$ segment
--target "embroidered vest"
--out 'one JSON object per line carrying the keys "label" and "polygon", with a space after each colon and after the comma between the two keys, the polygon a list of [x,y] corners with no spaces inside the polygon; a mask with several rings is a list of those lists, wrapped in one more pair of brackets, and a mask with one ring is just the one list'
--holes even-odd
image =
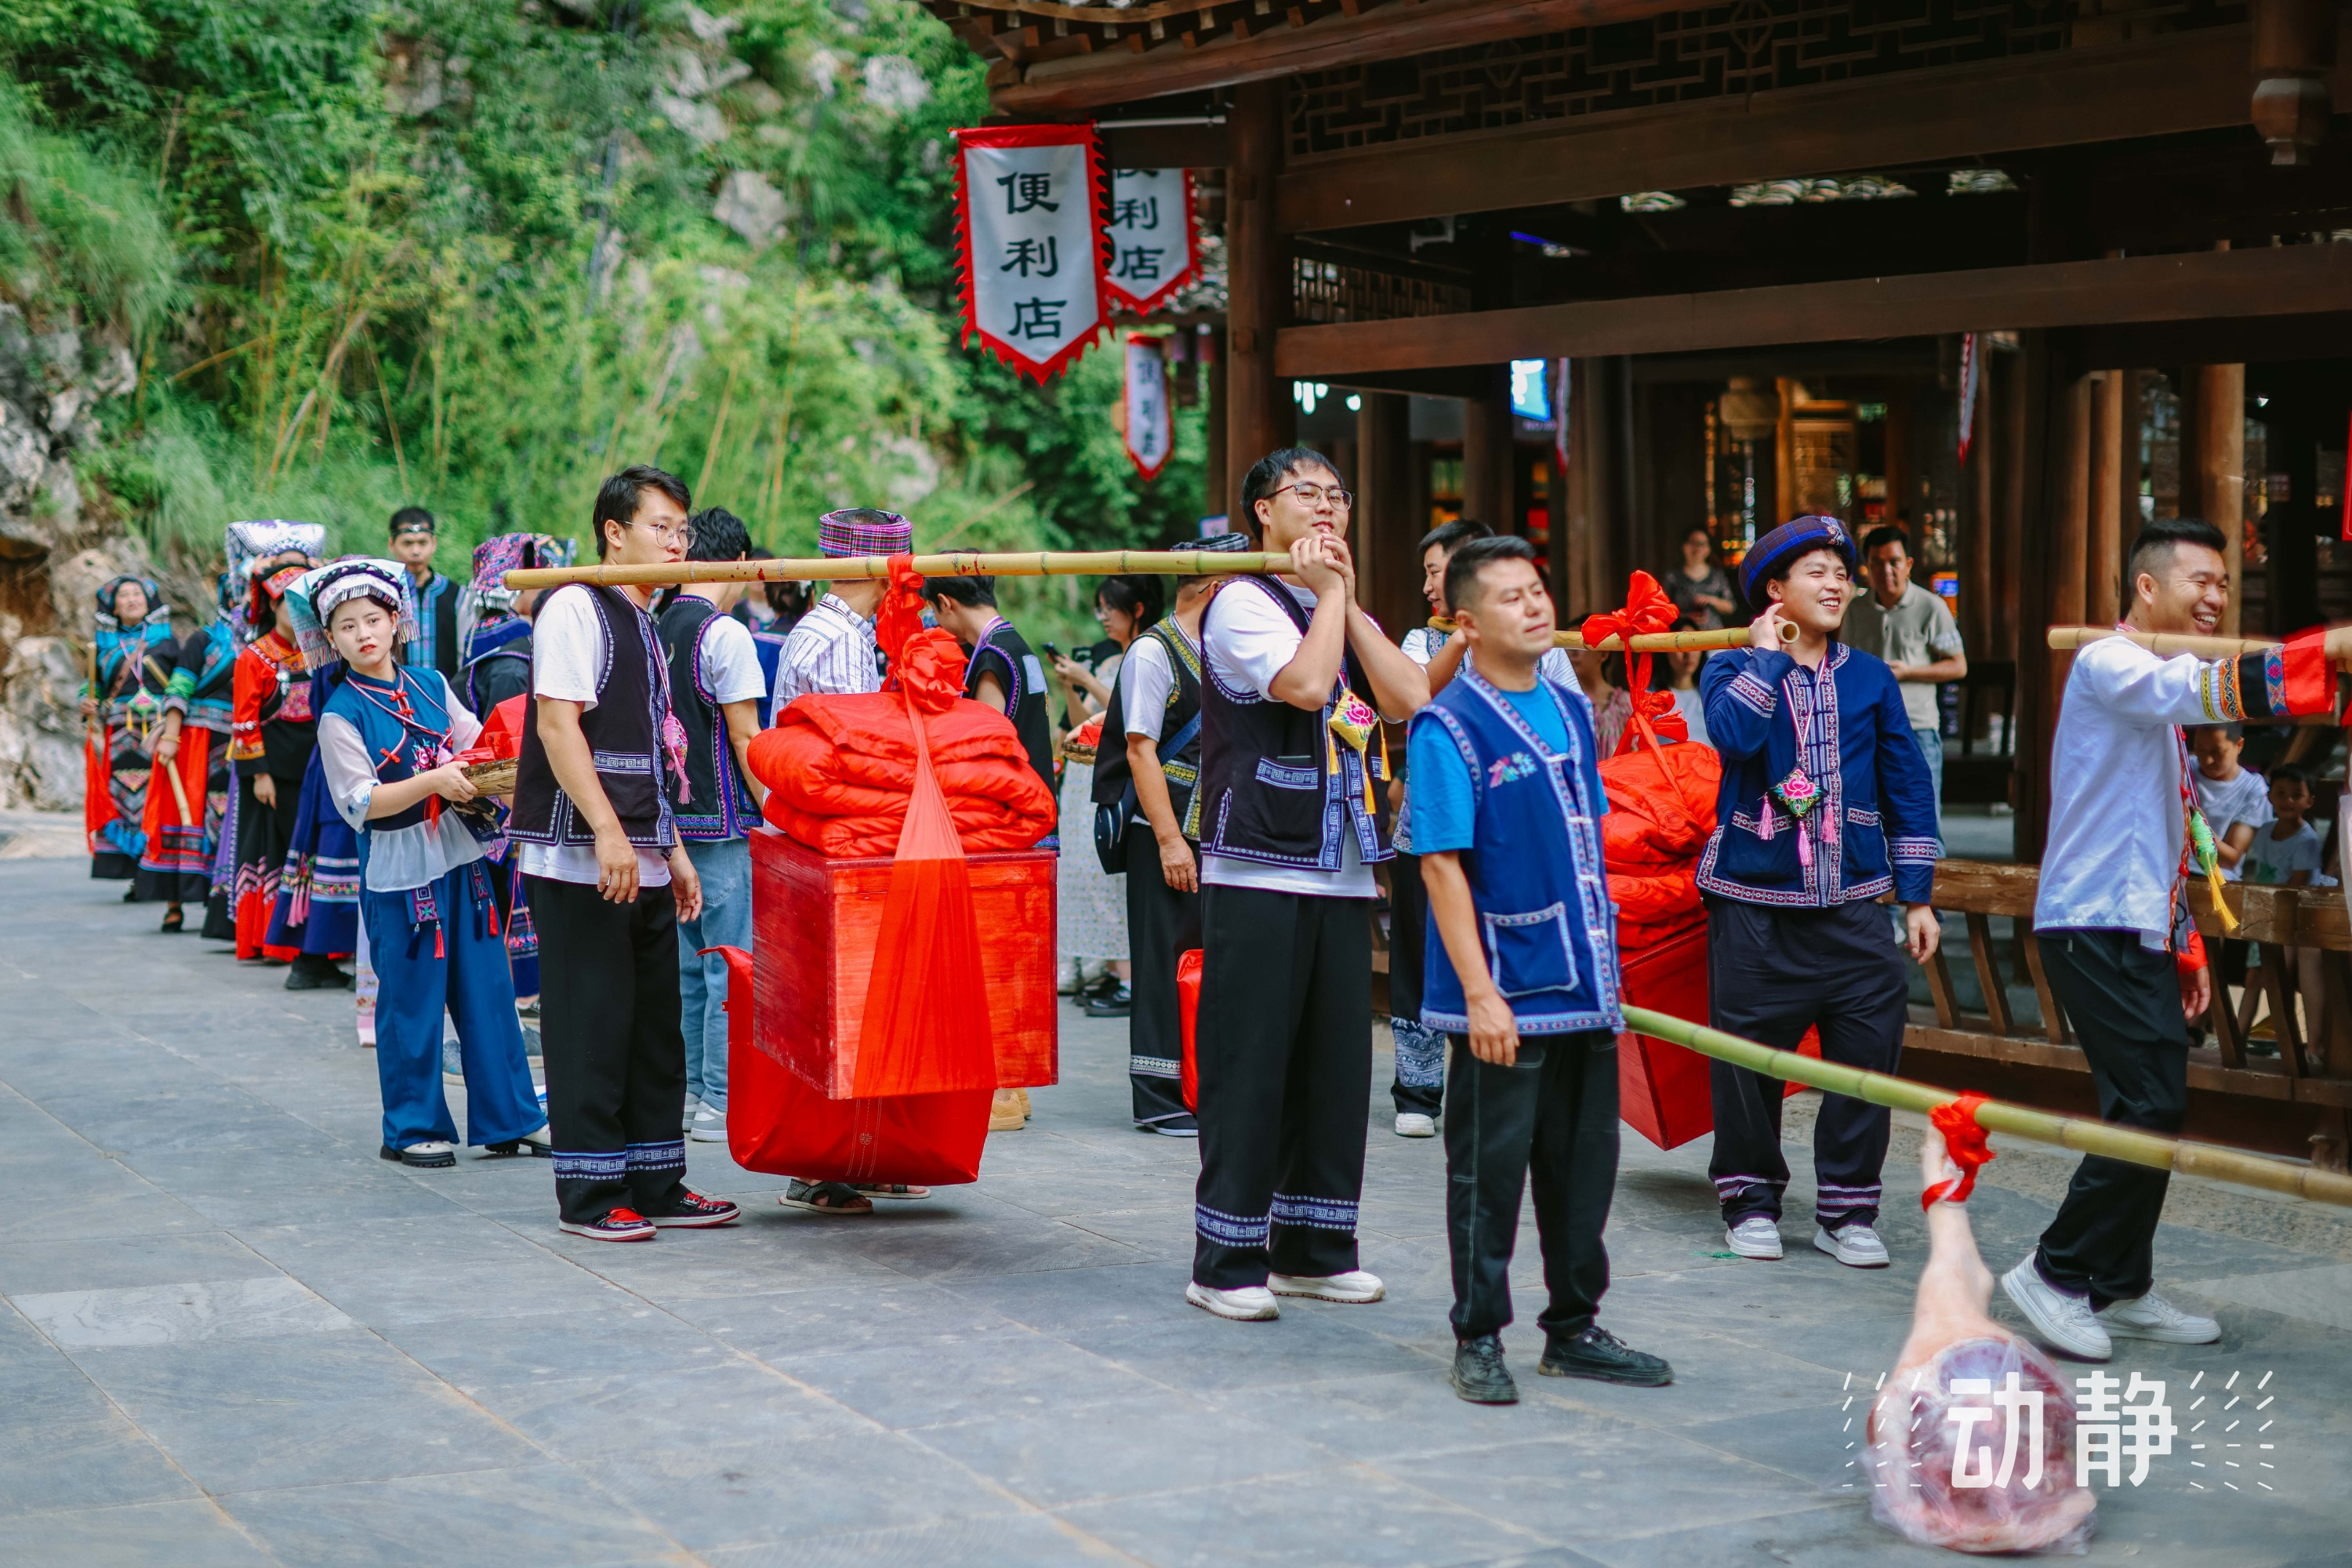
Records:
{"label": "embroidered vest", "polygon": [[[1614,931],[1598,820],[1605,806],[1591,768],[1592,730],[1580,703],[1548,679],[1538,687],[1558,708],[1569,736],[1568,750],[1557,753],[1540,741],[1524,717],[1465,660],[1458,675],[1412,721],[1416,733],[1424,724],[1442,727],[1469,770],[1475,805],[1474,847],[1460,858],[1472,896],[1488,973],[1511,1006],[1520,1032],[1535,1034],[1622,1028]],[[1462,984],[1431,913],[1428,922],[1421,1020],[1428,1027],[1460,1034],[1469,1029]]]}
{"label": "embroidered vest", "polygon": [[[1174,676],[1159,731],[1162,742],[1181,732],[1202,709],[1201,651],[1172,621],[1164,620],[1145,630],[1137,640],[1154,639],[1163,647]],[[1103,724],[1104,743],[1097,751],[1092,797],[1096,805],[1114,805],[1122,798],[1133,777],[1125,745],[1124,679],[1115,685]],[[1188,840],[1199,837],[1198,788],[1201,746],[1198,730],[1181,748],[1160,757],[1172,808]]]}
{"label": "embroidered vest", "polygon": [[[670,710],[667,674],[650,617],[617,590],[599,585],[572,584],[554,591],[590,593],[600,622],[607,657],[595,706],[583,712],[580,722],[601,786],[631,844],[669,849],[677,839],[670,802],[675,786],[661,751],[662,722]],[[556,781],[538,735],[536,693],[526,702],[513,809],[506,835],[518,841],[585,847],[594,845],[594,833]]]}
{"label": "embroidered vest", "polygon": [[691,840],[712,841],[743,837],[757,813],[738,772],[722,707],[701,667],[701,634],[719,612],[707,599],[683,595],[659,617],[659,635],[665,649],[672,708],[687,733],[686,776],[689,788],[675,817],[679,836]]}
{"label": "embroidered vest", "polygon": [[1370,701],[1369,683],[1352,650],[1344,655],[1342,676],[1320,710],[1310,711],[1223,685],[1205,658],[1218,608],[1232,595],[1261,591],[1276,602],[1304,635],[1310,624],[1307,613],[1282,584],[1268,576],[1236,575],[1211,599],[1202,619],[1203,667],[1199,823],[1203,852],[1265,863],[1329,871],[1342,869],[1341,834],[1353,833],[1362,862],[1376,863],[1391,858],[1386,773],[1378,742],[1363,752],[1336,740],[1328,725],[1343,687]]}
{"label": "embroidered vest", "polygon": [[992,672],[1009,681],[1007,715],[1013,723],[1033,767],[1050,792],[1055,788],[1047,682],[1043,665],[1020,633],[1009,623],[999,617],[978,640],[968,663],[964,696],[975,697],[981,676]]}

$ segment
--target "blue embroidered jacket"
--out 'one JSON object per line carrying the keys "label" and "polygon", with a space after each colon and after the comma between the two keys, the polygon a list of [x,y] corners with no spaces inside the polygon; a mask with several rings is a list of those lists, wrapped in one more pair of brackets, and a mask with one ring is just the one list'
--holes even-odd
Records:
{"label": "blue embroidered jacket", "polygon": [[[1467,765],[1475,798],[1474,847],[1459,858],[1472,894],[1488,968],[1524,1035],[1622,1028],[1613,905],[1609,895],[1598,821],[1609,807],[1597,768],[1597,748],[1589,704],[1580,690],[1544,679],[1538,688],[1557,705],[1569,738],[1565,752],[1552,752],[1509,702],[1465,660],[1459,672],[1412,721],[1415,735],[1426,725],[1442,725]],[[1430,1028],[1466,1035],[1469,1028],[1463,989],[1431,911],[1428,919],[1421,1021]]]}
{"label": "blue embroidered jacket", "polygon": [[[1717,827],[1704,852],[1696,881],[1705,893],[1771,907],[1827,908],[1894,891],[1904,903],[1929,901],[1938,845],[1937,804],[1927,766],[1911,730],[1898,684],[1882,659],[1833,640],[1818,671],[1809,670],[1780,650],[1733,649],[1714,654],[1702,667],[1701,686],[1707,732],[1723,761]],[[1817,803],[1798,818],[1784,805],[1781,789],[1800,764],[1818,793]]]}

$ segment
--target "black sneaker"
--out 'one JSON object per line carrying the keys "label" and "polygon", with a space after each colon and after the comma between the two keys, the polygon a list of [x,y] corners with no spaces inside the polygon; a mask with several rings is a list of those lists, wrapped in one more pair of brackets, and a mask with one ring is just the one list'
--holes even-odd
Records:
{"label": "black sneaker", "polygon": [[654,1240],[656,1233],[655,1226],[633,1210],[617,1207],[592,1221],[579,1222],[559,1219],[559,1227],[563,1231],[604,1241],[625,1242],[642,1242]]}
{"label": "black sneaker", "polygon": [[666,1214],[656,1214],[646,1216],[656,1227],[709,1228],[734,1224],[741,1217],[738,1205],[728,1200],[708,1198],[686,1189],[675,1209]]}
{"label": "black sneaker", "polygon": [[1509,1405],[1519,1401],[1516,1384],[1506,1366],[1504,1351],[1498,1337],[1491,1334],[1457,1342],[1450,1377],[1456,1394],[1465,1401],[1486,1405]]}
{"label": "black sneaker", "polygon": [[1594,1323],[1572,1338],[1549,1341],[1538,1370],[1542,1375],[1582,1377],[1638,1386],[1664,1386],[1673,1381],[1671,1367],[1663,1358],[1633,1350]]}
{"label": "black sneaker", "polygon": [[1123,1017],[1130,1016],[1132,1007],[1132,994],[1129,986],[1122,984],[1088,998],[1083,1004],[1083,1013],[1091,1017]]}

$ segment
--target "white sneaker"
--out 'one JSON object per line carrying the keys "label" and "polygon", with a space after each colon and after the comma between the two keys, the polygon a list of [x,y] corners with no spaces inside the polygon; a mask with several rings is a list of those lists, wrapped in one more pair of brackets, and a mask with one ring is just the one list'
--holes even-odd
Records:
{"label": "white sneaker", "polygon": [[2168,1302],[2152,1289],[2138,1299],[2115,1300],[2095,1316],[2111,1338],[2138,1339],[2181,1344],[2214,1343],[2221,1331],[2216,1319],[2186,1312]]}
{"label": "white sneaker", "polygon": [[1279,1318],[1278,1305],[1272,1291],[1264,1287],[1248,1287],[1227,1289],[1214,1289],[1193,1282],[1187,1285],[1186,1298],[1189,1302],[1219,1317],[1236,1321],[1271,1321]]}
{"label": "white sneaker", "polygon": [[1726,1243],[1732,1252],[1741,1258],[1761,1260],[1778,1260],[1783,1258],[1782,1240],[1775,1221],[1769,1216],[1758,1215],[1749,1216],[1726,1230]]}
{"label": "white sneaker", "polygon": [[2002,1291],[2037,1333],[2054,1347],[2083,1360],[2104,1362],[2111,1358],[2114,1349],[2109,1332],[2092,1311],[2086,1300],[2061,1289],[2043,1278],[2032,1254],[2000,1279]]}
{"label": "white sneaker", "polygon": [[710,1142],[725,1142],[728,1137],[724,1112],[704,1103],[697,1110],[688,1122],[688,1134],[693,1141]]}
{"label": "white sneaker", "polygon": [[1855,1222],[1832,1231],[1817,1226],[1813,1235],[1813,1246],[1846,1266],[1861,1268],[1876,1268],[1889,1267],[1890,1257],[1883,1241],[1870,1225]]}
{"label": "white sneaker", "polygon": [[1268,1288],[1276,1295],[1312,1299],[1345,1304],[1368,1304],[1384,1300],[1385,1284],[1376,1276],[1360,1268],[1328,1277],[1294,1277],[1276,1273],[1269,1276]]}
{"label": "white sneaker", "polygon": [[703,1109],[700,1100],[696,1097],[689,1095],[683,1100],[681,1130],[690,1131],[695,1125],[698,1113]]}
{"label": "white sneaker", "polygon": [[1395,1115],[1394,1131],[1398,1136],[1408,1138],[1431,1138],[1437,1133],[1437,1126],[1434,1118],[1427,1114],[1412,1112],[1402,1112]]}
{"label": "white sneaker", "polygon": [[461,1051],[458,1043],[453,1040],[445,1040],[442,1051],[442,1075],[445,1084],[461,1086],[465,1083]]}

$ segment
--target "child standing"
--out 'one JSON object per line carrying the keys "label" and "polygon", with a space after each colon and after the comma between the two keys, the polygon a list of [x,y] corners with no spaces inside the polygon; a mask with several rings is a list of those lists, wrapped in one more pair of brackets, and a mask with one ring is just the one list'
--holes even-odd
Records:
{"label": "child standing", "polygon": [[1422,1021],[1454,1038],[1445,1124],[1449,1242],[1454,1287],[1453,1385],[1465,1401],[1504,1405],[1517,1400],[1497,1336],[1512,1318],[1507,1281],[1523,1186],[1531,1184],[1549,1290],[1541,1373],[1657,1387],[1672,1381],[1666,1362],[1624,1345],[1594,1321],[1610,1275],[1602,1237],[1618,1163],[1617,967],[1606,874],[1600,858],[1598,819],[1606,812],[1590,706],[1576,688],[1541,678],[1538,664],[1550,649],[1555,614],[1525,540],[1504,536],[1465,542],[1446,565],[1445,594],[1468,651],[1458,673],[1412,721],[1410,738],[1415,836],[1430,907],[1430,945],[1451,962],[1426,963]]}
{"label": "child standing", "polygon": [[2244,739],[2242,725],[2231,722],[2197,727],[2191,731],[2190,745],[2198,763],[2192,781],[2200,808],[2215,837],[2224,880],[2240,880],[2242,858],[2259,829],[2272,821],[2267,783],[2261,774],[2240,765]]}
{"label": "child standing", "polygon": [[[2323,866],[2323,840],[2308,816],[2314,799],[2309,775],[2299,766],[2284,765],[2273,770],[2267,801],[2274,816],[2271,823],[2254,834],[2239,866],[2244,881],[2254,886],[2308,886]],[[2289,948],[2268,952],[2253,943],[2249,955],[2253,964],[2282,964],[2284,995],[2302,994],[2304,1018],[2317,1022],[2321,998],[2320,948]],[[2259,992],[2249,983],[2240,1009],[2240,1034],[2243,1038],[2249,1032]],[[2282,1042],[2288,1037],[2282,1022],[2273,1020],[2274,1037]]]}
{"label": "child standing", "polygon": [[425,1169],[454,1166],[456,1131],[441,1082],[442,1020],[445,1011],[457,1021],[467,1089],[470,1141],[495,1153],[549,1154],[551,1145],[528,1069],[508,962],[478,837],[445,803],[469,803],[478,793],[452,755],[472,742],[481,729],[438,670],[398,662],[415,617],[406,573],[391,561],[347,560],[309,573],[287,591],[306,660],[316,668],[339,656],[344,668],[331,676],[317,733],[323,771],[334,805],[358,836],[362,870],[361,913],[380,988],[376,1045],[383,1111],[382,1158]]}

